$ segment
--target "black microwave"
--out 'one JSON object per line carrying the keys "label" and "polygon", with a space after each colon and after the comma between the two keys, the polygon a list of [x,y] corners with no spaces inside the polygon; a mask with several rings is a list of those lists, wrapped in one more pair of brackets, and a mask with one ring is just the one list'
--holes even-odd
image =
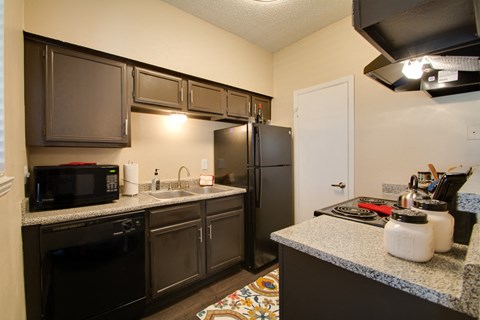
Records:
{"label": "black microwave", "polygon": [[37,211],[59,209],[104,203],[110,202],[119,198],[119,167],[116,165],[63,165],[59,166],[33,166],[30,179],[30,211]]}

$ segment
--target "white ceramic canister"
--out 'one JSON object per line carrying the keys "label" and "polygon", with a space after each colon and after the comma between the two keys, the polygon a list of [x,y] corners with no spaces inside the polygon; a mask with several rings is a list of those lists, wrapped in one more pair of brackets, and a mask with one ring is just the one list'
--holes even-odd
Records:
{"label": "white ceramic canister", "polygon": [[430,260],[434,254],[434,238],[432,225],[428,223],[427,216],[425,213],[408,209],[393,210],[389,220],[385,226],[384,231],[384,245],[388,253],[394,256],[408,260],[418,262],[425,262]]}
{"label": "white ceramic canister", "polygon": [[454,217],[448,213],[448,206],[446,202],[432,199],[430,200],[416,200],[413,205],[412,210],[422,212],[427,214],[429,223],[431,223],[434,231],[434,251],[440,253],[449,251],[453,247]]}

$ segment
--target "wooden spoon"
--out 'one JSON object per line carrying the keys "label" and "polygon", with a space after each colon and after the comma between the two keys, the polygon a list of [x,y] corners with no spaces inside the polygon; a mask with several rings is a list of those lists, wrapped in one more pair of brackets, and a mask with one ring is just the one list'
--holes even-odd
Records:
{"label": "wooden spoon", "polygon": [[439,179],[438,174],[433,164],[428,164],[428,166],[433,176],[434,180],[438,180]]}

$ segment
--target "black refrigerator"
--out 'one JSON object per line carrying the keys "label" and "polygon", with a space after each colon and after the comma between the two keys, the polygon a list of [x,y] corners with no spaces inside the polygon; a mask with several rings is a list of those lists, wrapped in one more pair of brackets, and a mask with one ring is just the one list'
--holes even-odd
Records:
{"label": "black refrigerator", "polygon": [[278,245],[270,239],[270,233],[285,228],[293,224],[292,152],[292,137],[290,128],[255,123],[216,130],[214,135],[215,183],[245,188],[247,191],[245,199],[245,245],[245,254],[244,267],[249,270],[254,271],[278,259]]}

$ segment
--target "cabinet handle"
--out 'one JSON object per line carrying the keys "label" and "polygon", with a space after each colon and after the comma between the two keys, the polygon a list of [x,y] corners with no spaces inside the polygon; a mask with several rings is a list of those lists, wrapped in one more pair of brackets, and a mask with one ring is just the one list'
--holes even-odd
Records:
{"label": "cabinet handle", "polygon": [[193,106],[193,90],[191,90],[190,93],[190,102]]}
{"label": "cabinet handle", "polygon": [[199,237],[200,243],[203,243],[203,234],[202,236],[203,232],[203,228],[201,226],[199,229]]}
{"label": "cabinet handle", "polygon": [[183,92],[184,92],[183,87],[180,89],[180,101],[183,102],[184,101]]}
{"label": "cabinet handle", "polygon": [[125,135],[128,136],[128,116],[125,120]]}
{"label": "cabinet handle", "polygon": [[257,104],[254,104],[253,113],[253,115],[256,115],[257,113]]}
{"label": "cabinet handle", "polygon": [[251,104],[252,103],[248,102],[248,115],[251,115]]}
{"label": "cabinet handle", "polygon": [[209,231],[209,239],[211,240],[213,236],[212,233],[212,227],[211,223],[208,227]]}

